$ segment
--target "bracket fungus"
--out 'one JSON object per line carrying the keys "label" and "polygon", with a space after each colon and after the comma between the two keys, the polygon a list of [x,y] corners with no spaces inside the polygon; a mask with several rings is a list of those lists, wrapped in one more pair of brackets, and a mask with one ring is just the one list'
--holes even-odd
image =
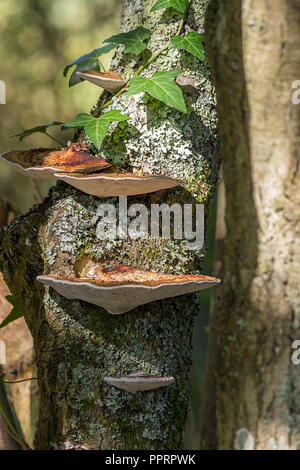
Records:
{"label": "bracket fungus", "polygon": [[99,72],[91,70],[84,70],[82,71],[77,71],[76,73],[81,79],[86,80],[110,92],[117,92],[126,84],[126,80],[122,79],[117,73],[111,71],[105,72]]}
{"label": "bracket fungus", "polygon": [[162,377],[149,375],[143,372],[136,372],[124,377],[105,377],[104,380],[107,383],[121,389],[132,393],[139,392],[148,391],[163,387],[168,386],[174,383],[175,381],[173,377]]}
{"label": "bracket fungus", "polygon": [[120,314],[125,313],[137,307],[154,301],[177,296],[202,290],[219,284],[220,280],[214,277],[199,275],[178,275],[162,274],[143,270],[121,265],[109,268],[103,267],[98,265],[93,268],[87,273],[86,277],[79,277],[52,275],[43,275],[37,276],[37,280],[46,285],[51,287],[63,296],[69,299],[80,299],[85,301],[102,307],[112,314]]}
{"label": "bracket fungus", "polygon": [[87,173],[102,170],[111,166],[106,160],[94,156],[89,153],[87,145],[79,143],[74,143],[69,147],[58,149],[34,149],[22,151],[14,151],[8,152],[0,156],[1,160],[13,166],[22,173],[30,177],[36,178],[57,179],[59,172],[70,173]]}
{"label": "bracket fungus", "polygon": [[113,173],[104,173],[84,175],[80,174],[68,174],[63,173],[54,175],[58,178],[86,193],[94,196],[104,198],[116,196],[130,196],[149,193],[172,188],[180,185],[184,182],[179,179],[162,175],[138,175],[131,173],[125,173],[121,174]]}

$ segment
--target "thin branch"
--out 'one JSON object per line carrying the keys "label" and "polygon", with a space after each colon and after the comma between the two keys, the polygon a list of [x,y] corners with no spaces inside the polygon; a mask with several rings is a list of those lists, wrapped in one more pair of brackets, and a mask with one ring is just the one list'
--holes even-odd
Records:
{"label": "thin branch", "polygon": [[37,380],[37,378],[35,377],[31,378],[30,378],[14,381],[4,381],[0,382],[0,384],[12,384],[24,382],[28,381]]}
{"label": "thin branch", "polygon": [[14,428],[12,424],[11,424],[2,407],[0,403],[0,413],[2,416],[7,426],[6,426],[2,423],[0,423],[14,440],[15,440],[26,450],[32,450],[28,444],[19,436],[17,432]]}
{"label": "thin branch", "polygon": [[19,441],[9,428],[2,422],[0,420],[0,427],[5,430],[5,432],[11,436],[15,441],[19,443]]}
{"label": "thin branch", "polygon": [[7,434],[11,436],[13,440],[14,440],[23,447],[23,446],[20,442],[12,432],[5,424],[0,422],[0,428],[4,429]]}

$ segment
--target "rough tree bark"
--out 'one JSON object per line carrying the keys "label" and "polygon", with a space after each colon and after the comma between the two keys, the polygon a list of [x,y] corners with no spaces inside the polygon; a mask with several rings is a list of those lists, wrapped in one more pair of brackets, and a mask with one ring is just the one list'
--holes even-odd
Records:
{"label": "rough tree bark", "polygon": [[209,59],[217,90],[219,124],[226,191],[226,241],[224,253],[224,272],[218,324],[217,407],[219,449],[300,449],[300,384],[299,367],[291,363],[291,342],[300,337],[299,243],[299,209],[300,197],[299,164],[300,106],[292,105],[292,83],[299,78],[300,64],[300,15],[299,2],[292,0],[283,1],[277,0],[217,0],[211,2],[207,12],[206,30]]}
{"label": "rough tree bark", "polygon": [[[179,240],[116,240],[108,243],[97,238],[97,208],[100,202],[117,204],[117,198],[102,200],[86,195],[59,181],[44,202],[16,220],[2,232],[1,268],[9,287],[20,303],[34,340],[40,395],[40,412],[36,443],[38,449],[65,449],[77,447],[96,449],[177,449],[182,445],[182,436],[189,400],[189,373],[191,357],[191,338],[194,315],[199,312],[198,296],[189,295],[148,304],[121,316],[112,316],[102,309],[80,301],[69,301],[52,290],[46,290],[34,279],[41,273],[72,274],[93,260],[109,266],[117,262],[156,271],[182,274],[200,272],[204,254],[186,251]],[[101,152],[104,157],[118,159],[123,165],[139,168],[148,173],[164,173],[185,178],[187,188],[127,199],[129,207],[134,201],[146,204],[163,201],[167,203],[202,202],[208,207],[217,180],[218,158],[214,93],[207,66],[189,54],[174,50],[168,50],[144,72],[148,75],[156,70],[185,69],[187,78],[180,77],[189,107],[189,113],[184,115],[151,99],[143,101],[140,95],[127,99],[123,96],[112,105],[133,117],[129,125],[117,127],[107,139]],[[120,29],[126,31],[141,25],[153,30],[149,48],[155,53],[176,31],[181,17],[175,13],[159,11],[155,14],[149,14],[154,0],[125,0]],[[152,374],[173,375],[176,381],[174,386],[147,393],[133,395],[105,384],[102,377],[126,375],[136,371],[144,371]],[[192,0],[184,30],[201,30],[207,0]],[[138,65],[134,56],[125,56],[119,49],[113,62],[113,68],[127,78]]]}

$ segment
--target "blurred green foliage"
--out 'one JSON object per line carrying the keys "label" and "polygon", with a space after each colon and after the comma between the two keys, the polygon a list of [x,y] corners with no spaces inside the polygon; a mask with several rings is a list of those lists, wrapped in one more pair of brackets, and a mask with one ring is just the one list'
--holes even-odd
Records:
{"label": "blurred green foliage", "polygon": [[[0,71],[0,80],[5,81],[7,90],[6,105],[0,105],[0,153],[13,149],[45,147],[54,147],[54,143],[42,134],[35,134],[20,143],[17,139],[8,139],[8,136],[26,129],[55,120],[69,122],[78,112],[88,112],[95,103],[100,89],[86,82],[69,89],[68,80],[62,75],[65,66],[81,55],[101,45],[103,40],[119,31],[122,0],[0,0],[0,32],[1,36],[0,49],[1,66]],[[32,185],[31,181],[0,161],[0,198],[9,201],[19,212],[23,212],[34,203]],[[60,140],[65,142],[73,136],[73,131],[61,133],[59,128],[52,128],[51,133]],[[109,67],[112,53],[102,56],[101,61],[105,68]],[[52,183],[45,181],[40,183],[44,196]]]}

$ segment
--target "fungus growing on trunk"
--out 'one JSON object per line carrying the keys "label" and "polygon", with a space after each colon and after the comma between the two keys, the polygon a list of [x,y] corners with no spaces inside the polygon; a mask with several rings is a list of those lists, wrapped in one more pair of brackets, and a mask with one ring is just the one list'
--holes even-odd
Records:
{"label": "fungus growing on trunk", "polygon": [[167,386],[172,385],[175,381],[173,377],[165,377],[155,376],[149,375],[143,372],[136,372],[124,377],[105,377],[104,380],[107,383],[121,389],[132,393],[139,392],[148,391]]}
{"label": "fungus growing on trunk", "polygon": [[98,197],[103,198],[117,196],[130,196],[149,193],[172,188],[180,185],[184,182],[179,179],[162,175],[138,175],[131,173],[118,174],[116,173],[104,173],[84,175],[80,174],[66,174],[62,173],[54,175],[58,178],[86,193]]}
{"label": "fungus growing on trunk", "polygon": [[102,170],[112,165],[102,158],[98,158],[92,155],[88,152],[88,148],[85,144],[75,143],[69,147],[58,149],[34,149],[22,151],[14,151],[8,152],[0,156],[1,160],[13,166],[19,171],[24,174],[31,177],[35,178],[58,179],[57,172],[72,173],[87,173]]}
{"label": "fungus growing on trunk", "polygon": [[199,291],[219,284],[220,280],[214,277],[199,275],[174,275],[157,273],[134,268],[127,266],[119,265],[111,268],[107,268],[100,266],[96,266],[90,270],[86,277],[79,277],[52,275],[45,275],[37,276],[37,280],[46,285],[51,287],[63,296],[69,299],[80,299],[104,308],[111,314],[120,314],[125,313],[137,307],[154,301]]}
{"label": "fungus growing on trunk", "polygon": [[126,80],[122,79],[117,73],[111,71],[105,72],[99,72],[91,70],[86,70],[82,71],[77,71],[76,73],[81,79],[86,80],[110,92],[114,92],[118,91],[126,84]]}

